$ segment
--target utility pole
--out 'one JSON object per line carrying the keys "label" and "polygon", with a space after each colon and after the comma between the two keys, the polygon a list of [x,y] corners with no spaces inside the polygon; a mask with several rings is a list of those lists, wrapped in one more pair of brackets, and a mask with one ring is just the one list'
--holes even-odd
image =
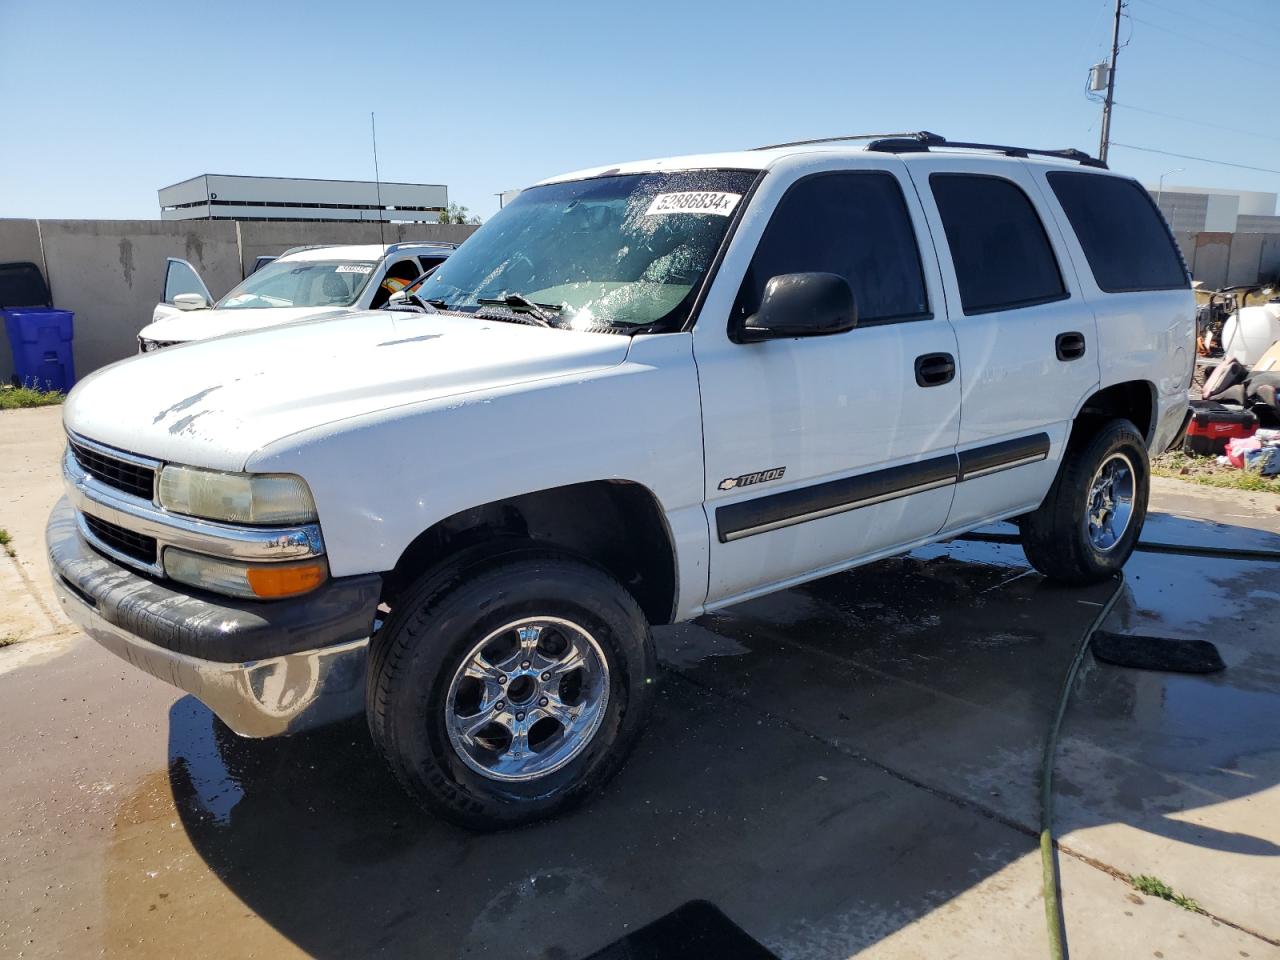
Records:
{"label": "utility pole", "polygon": [[1110,140],[1110,132],[1111,118],[1114,96],[1116,65],[1119,46],[1119,35],[1121,18],[1125,0],[1116,0],[1113,31],[1113,37],[1108,75],[1106,96],[1104,102],[1100,138],[1099,159],[1105,163],[1107,159]]}

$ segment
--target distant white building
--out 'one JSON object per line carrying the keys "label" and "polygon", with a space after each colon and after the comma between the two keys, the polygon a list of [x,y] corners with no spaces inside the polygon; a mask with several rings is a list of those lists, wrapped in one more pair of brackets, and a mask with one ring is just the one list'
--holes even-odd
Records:
{"label": "distant white building", "polygon": [[440,213],[448,208],[447,186],[443,185],[364,181],[253,177],[247,176],[205,174],[160,189],[158,193],[162,220],[213,219],[247,221],[273,220],[438,222]]}
{"label": "distant white building", "polygon": [[1146,186],[1175,232],[1280,233],[1280,216],[1276,216],[1277,193],[1244,191],[1202,187],[1166,185],[1161,189],[1157,186]]}

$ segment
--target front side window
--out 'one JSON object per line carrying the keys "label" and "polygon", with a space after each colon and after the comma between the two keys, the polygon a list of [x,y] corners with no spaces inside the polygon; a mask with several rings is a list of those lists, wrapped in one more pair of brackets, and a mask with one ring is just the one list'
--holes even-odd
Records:
{"label": "front side window", "polygon": [[1012,181],[996,176],[934,173],[929,182],[944,228],[958,282],[963,312],[968,315],[1028,306],[1068,297],[1059,267],[1041,219],[1024,191]]}
{"label": "front side window", "polygon": [[788,273],[823,272],[844,276],[854,291],[859,324],[923,318],[930,314],[917,241],[899,181],[889,172],[870,171],[815,174],[799,181],[787,191],[771,217],[750,264],[734,308],[733,321],[740,322],[758,311],[766,284],[772,277]]}
{"label": "front side window", "polygon": [[1126,178],[1077,172],[1048,173],[1048,180],[1078,239],[1099,288],[1106,292],[1125,292],[1147,290],[1186,289],[1189,285],[1184,265],[1170,234],[1149,194],[1136,182]]}
{"label": "front side window", "polygon": [[475,312],[490,302],[521,296],[556,314],[556,324],[575,328],[678,329],[688,318],[696,295],[757,171],[701,170],[683,172],[622,175],[549,184],[523,190],[413,290],[419,298],[449,310]]}
{"label": "front side window", "polygon": [[376,263],[369,261],[334,261],[289,259],[275,261],[259,269],[240,283],[217,304],[217,309],[244,309],[259,308],[352,306],[373,273]]}

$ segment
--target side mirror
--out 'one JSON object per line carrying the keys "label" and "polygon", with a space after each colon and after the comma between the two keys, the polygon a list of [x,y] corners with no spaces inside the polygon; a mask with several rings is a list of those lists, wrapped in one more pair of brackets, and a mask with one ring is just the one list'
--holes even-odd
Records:
{"label": "side mirror", "polygon": [[387,303],[399,302],[407,300],[407,293],[403,290],[399,290],[390,294]]}
{"label": "side mirror", "polygon": [[858,322],[854,294],[848,281],[839,275],[820,272],[775,275],[767,282],[758,312],[747,318],[733,339],[741,343],[759,342],[764,340],[829,335],[853,329]]}
{"label": "side mirror", "polygon": [[208,304],[203,295],[196,293],[182,293],[174,296],[173,301],[173,305],[180,310],[187,311],[206,309],[208,308]]}

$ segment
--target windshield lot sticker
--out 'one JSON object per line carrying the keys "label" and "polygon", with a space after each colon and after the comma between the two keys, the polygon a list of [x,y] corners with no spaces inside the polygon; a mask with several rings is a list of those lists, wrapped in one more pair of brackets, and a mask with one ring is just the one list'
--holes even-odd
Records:
{"label": "windshield lot sticker", "polygon": [[719,490],[724,491],[779,479],[784,476],[786,467],[778,467],[722,480],[718,486]]}
{"label": "windshield lot sticker", "polygon": [[721,192],[694,191],[690,192],[664,193],[658,194],[645,212],[646,216],[673,214],[706,214],[722,216],[728,216],[741,198],[740,194]]}
{"label": "windshield lot sticker", "polygon": [[339,264],[335,269],[335,273],[341,274],[344,273],[369,274],[373,269],[371,265],[351,264]]}

